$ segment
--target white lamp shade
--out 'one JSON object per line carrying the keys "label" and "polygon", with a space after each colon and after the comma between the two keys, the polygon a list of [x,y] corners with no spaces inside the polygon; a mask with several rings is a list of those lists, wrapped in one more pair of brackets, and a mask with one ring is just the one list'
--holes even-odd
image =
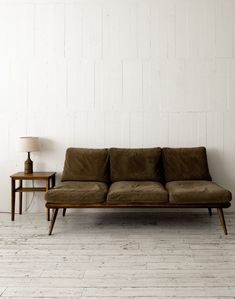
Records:
{"label": "white lamp shade", "polygon": [[19,140],[19,150],[23,152],[27,152],[38,151],[40,150],[39,138],[37,137],[20,137]]}

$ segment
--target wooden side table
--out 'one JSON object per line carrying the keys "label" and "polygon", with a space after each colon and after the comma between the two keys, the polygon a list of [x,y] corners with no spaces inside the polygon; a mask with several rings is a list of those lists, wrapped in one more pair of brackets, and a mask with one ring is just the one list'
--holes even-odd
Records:
{"label": "wooden side table", "polygon": [[[45,192],[54,187],[55,186],[56,172],[35,172],[31,174],[26,174],[23,172],[19,172],[10,176],[11,180],[11,220],[14,221],[15,219],[15,206],[16,192],[19,192],[19,214],[22,214],[22,196],[23,192]],[[23,187],[23,181],[29,181],[27,180],[36,181],[42,181],[46,182],[45,187]],[[47,219],[49,222],[50,218],[50,209],[47,209]],[[19,185],[20,186],[16,187],[16,183],[17,179],[19,181]]]}

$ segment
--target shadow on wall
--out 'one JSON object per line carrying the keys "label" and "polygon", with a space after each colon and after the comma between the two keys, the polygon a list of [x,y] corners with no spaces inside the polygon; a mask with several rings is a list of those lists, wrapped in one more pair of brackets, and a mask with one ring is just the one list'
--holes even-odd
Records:
{"label": "shadow on wall", "polygon": [[62,142],[58,142],[52,139],[40,137],[40,152],[35,152],[33,157],[35,162],[35,170],[42,171],[56,171],[57,173],[56,178],[57,176],[57,181],[60,181],[63,168],[63,163],[64,163],[66,147],[65,146]]}
{"label": "shadow on wall", "polygon": [[208,148],[207,151],[209,169],[212,177],[212,180],[217,182],[227,188],[233,192],[235,191],[234,185],[235,187],[233,176],[230,171],[231,167],[231,163],[228,163],[228,161],[225,156],[223,151],[213,148]]}
{"label": "shadow on wall", "polygon": [[41,138],[40,136],[40,143],[41,151],[47,153],[47,154],[55,151],[57,147],[58,144],[56,143],[59,143],[51,139],[47,138]]}

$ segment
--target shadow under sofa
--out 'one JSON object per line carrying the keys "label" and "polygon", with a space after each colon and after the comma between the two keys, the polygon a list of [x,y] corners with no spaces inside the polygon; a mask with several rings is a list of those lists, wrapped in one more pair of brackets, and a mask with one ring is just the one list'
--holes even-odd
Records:
{"label": "shadow under sofa", "polygon": [[49,230],[49,235],[51,235],[59,209],[63,208],[63,217],[67,208],[207,208],[212,216],[212,208],[217,208],[220,220],[225,234],[227,234],[227,229],[223,212],[223,208],[229,208],[232,197],[231,192],[212,182],[208,167],[206,150],[204,147],[186,148],[157,148],[135,149],[124,149],[120,148],[102,149],[68,148],[66,152],[66,156],[61,181],[61,183],[56,186],[45,194],[46,207],[53,210],[53,214]]}

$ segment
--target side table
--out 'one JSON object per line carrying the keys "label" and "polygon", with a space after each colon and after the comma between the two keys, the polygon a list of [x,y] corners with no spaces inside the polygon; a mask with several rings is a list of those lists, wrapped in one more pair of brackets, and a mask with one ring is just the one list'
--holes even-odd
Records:
{"label": "side table", "polygon": [[[10,176],[11,180],[11,220],[14,221],[15,219],[15,206],[16,192],[19,192],[19,214],[22,214],[22,196],[23,192],[45,192],[54,187],[55,186],[56,172],[35,172],[31,174],[26,174],[23,172],[18,172]],[[45,183],[45,187],[24,187],[23,185],[23,181],[44,181]],[[49,222],[50,218],[50,209],[47,209],[47,219]],[[19,181],[19,185],[20,186],[16,187],[16,183],[17,179]]]}

